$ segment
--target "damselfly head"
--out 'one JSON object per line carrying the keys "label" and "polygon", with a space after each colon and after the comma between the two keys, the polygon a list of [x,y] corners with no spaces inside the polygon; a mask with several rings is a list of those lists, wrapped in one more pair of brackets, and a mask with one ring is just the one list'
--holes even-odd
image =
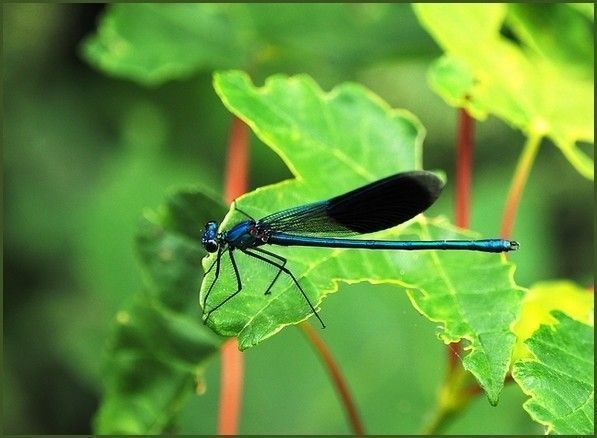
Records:
{"label": "damselfly head", "polygon": [[205,229],[202,238],[202,244],[206,251],[213,253],[217,251],[219,246],[218,239],[218,226],[216,222],[210,221],[205,224]]}

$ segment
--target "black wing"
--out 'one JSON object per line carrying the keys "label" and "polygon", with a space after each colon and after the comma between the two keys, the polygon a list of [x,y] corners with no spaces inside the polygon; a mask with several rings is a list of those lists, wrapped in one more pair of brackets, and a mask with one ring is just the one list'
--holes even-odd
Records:
{"label": "black wing", "polygon": [[411,171],[390,176],[328,200],[284,210],[265,217],[258,221],[274,231],[293,233],[365,234],[390,228],[406,221],[429,208],[435,202],[443,187],[442,181],[432,173],[425,171]]}

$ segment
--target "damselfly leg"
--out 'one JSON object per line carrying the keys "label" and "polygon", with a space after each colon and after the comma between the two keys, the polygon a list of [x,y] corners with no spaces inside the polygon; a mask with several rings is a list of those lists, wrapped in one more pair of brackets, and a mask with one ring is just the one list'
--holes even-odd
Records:
{"label": "damselfly leg", "polygon": [[[228,249],[228,253],[231,261],[236,278],[237,284],[237,290],[229,296],[216,306],[209,311],[203,320],[205,324],[212,313],[219,309],[222,306],[238,294],[239,294],[243,287],[239,271],[233,253],[234,249]],[[204,312],[207,301],[207,297],[213,286],[217,280],[219,275],[219,265],[216,271],[216,275],[214,281],[211,286],[210,289],[206,295],[204,303]]]}
{"label": "damselfly leg", "polygon": [[[311,310],[315,315],[319,321],[323,328],[325,328],[325,324],[314,307],[306,294],[300,285],[298,281],[292,272],[282,264],[280,264],[261,255],[254,252],[253,251],[259,252],[273,257],[274,256],[278,259],[282,257],[269,252],[264,250],[260,248],[253,248],[253,250],[245,249],[241,249],[242,252],[255,258],[259,259],[268,263],[278,268],[280,272],[283,272],[290,276],[294,283],[296,285],[307,302]],[[278,274],[274,280],[274,281],[278,278]]]}
{"label": "damselfly leg", "polygon": [[216,268],[216,271],[212,282],[204,298],[203,303],[203,307],[205,313],[206,306],[208,298],[219,277],[220,274],[221,258],[225,252],[230,251],[229,245],[224,248],[220,246],[217,254],[216,259],[209,268],[204,275],[207,275],[213,268],[215,264]]}
{"label": "damselfly leg", "polygon": [[287,262],[287,259],[276,254],[268,251],[261,248],[255,248],[255,251],[262,252],[260,253],[266,254],[281,261],[282,263],[282,268],[278,269],[278,271],[276,275],[269,286],[266,290],[264,294],[266,295],[270,295],[271,294],[271,290],[277,280],[282,272]]}

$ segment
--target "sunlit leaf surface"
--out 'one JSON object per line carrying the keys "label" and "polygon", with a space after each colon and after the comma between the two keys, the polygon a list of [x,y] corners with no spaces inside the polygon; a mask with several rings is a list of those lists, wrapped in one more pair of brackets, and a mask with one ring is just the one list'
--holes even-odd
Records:
{"label": "sunlit leaf surface", "polygon": [[517,342],[513,355],[513,361],[532,355],[524,342],[543,324],[553,325],[557,322],[551,312],[555,310],[560,311],[579,321],[590,325],[594,325],[594,293],[586,288],[582,288],[571,281],[553,281],[538,283],[532,286],[524,296],[520,318],[512,328],[517,337]]}
{"label": "sunlit leaf surface", "polygon": [[514,366],[512,374],[525,393],[531,397],[523,406],[535,420],[545,425],[548,433],[572,435],[594,435],[594,328],[573,319],[560,312],[554,312],[553,315],[558,323],[554,325],[542,325],[526,342],[534,358],[517,362]]}
{"label": "sunlit leaf surface", "polygon": [[[474,117],[484,119],[488,113],[497,116],[528,134],[532,132],[547,136],[557,145],[568,160],[583,176],[592,179],[594,175],[592,154],[583,149],[579,142],[594,143],[593,24],[580,12],[563,4],[540,5],[469,4],[416,4],[415,10],[422,24],[447,53],[430,69],[431,86],[451,105],[466,107]],[[505,30],[514,32],[518,44],[504,34]],[[458,81],[455,88],[455,78],[465,78]]]}
{"label": "sunlit leaf surface", "polygon": [[[263,141],[273,149],[293,172],[295,179],[259,189],[237,200],[240,209],[257,218],[282,209],[329,197],[397,172],[421,168],[422,127],[412,115],[404,111],[390,109],[383,101],[361,86],[346,83],[326,94],[307,76],[276,76],[269,78],[263,87],[257,89],[243,72],[230,72],[215,76],[215,88],[227,107],[246,122]],[[508,365],[515,338],[508,328],[518,314],[521,292],[512,281],[513,268],[501,255],[466,252],[415,252],[288,248],[270,246],[269,249],[288,259],[288,266],[299,280],[313,304],[319,307],[325,296],[337,290],[339,281],[351,283],[363,281],[395,284],[408,293],[413,305],[429,319],[439,324],[441,338],[447,343],[465,338],[469,343],[462,362],[479,380],[492,402],[496,402]],[[242,277],[243,291],[213,314],[207,323],[220,334],[239,337],[240,347],[246,349],[271,336],[284,327],[308,318],[312,314],[304,299],[286,275],[277,282],[270,296],[264,296],[264,292],[276,273],[274,269],[237,251],[236,257]],[[435,239],[471,237],[453,228],[443,219],[429,221],[420,217],[415,222],[374,235],[386,239]],[[236,282],[229,259],[225,254],[219,279],[207,302],[207,311],[220,303],[236,290]],[[224,229],[245,218],[239,212],[230,212],[220,227]],[[202,284],[201,301],[214,278],[213,269]],[[363,315],[355,308],[355,318],[375,319],[375,315]],[[204,259],[204,269],[215,261],[213,256]],[[325,307],[320,315],[325,319]]]}

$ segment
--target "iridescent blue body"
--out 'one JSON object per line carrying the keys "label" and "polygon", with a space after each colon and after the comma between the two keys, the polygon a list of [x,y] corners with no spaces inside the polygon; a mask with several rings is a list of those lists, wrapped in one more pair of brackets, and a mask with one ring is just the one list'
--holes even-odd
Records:
{"label": "iridescent blue body", "polygon": [[267,243],[271,244],[287,246],[325,247],[334,248],[357,248],[361,249],[400,250],[463,250],[489,252],[497,253],[510,251],[518,248],[518,243],[511,241],[502,239],[458,240],[418,241],[394,241],[349,239],[322,238],[298,236],[281,233],[273,233],[270,237]]}
{"label": "iridescent blue body", "polygon": [[208,297],[219,276],[221,256],[228,251],[237,281],[237,290],[208,312],[206,318],[241,291],[242,285],[240,274],[233,253],[237,250],[277,267],[278,271],[265,293],[268,294],[282,272],[290,276],[323,326],[323,322],[304,291],[290,270],[286,266],[286,259],[261,247],[267,245],[365,249],[374,250],[463,250],[496,253],[516,250],[519,246],[518,242],[501,239],[419,241],[396,241],[336,238],[328,235],[354,235],[370,233],[386,229],[407,221],[428,208],[438,197],[444,184],[434,174],[424,171],[411,171],[390,176],[331,199],[277,212],[259,220],[249,219],[236,224],[229,230],[218,233],[218,223],[211,221],[206,224],[202,240],[203,247],[210,253],[218,252],[216,259],[207,272],[216,266],[216,275],[204,298],[203,306],[205,310]]}

